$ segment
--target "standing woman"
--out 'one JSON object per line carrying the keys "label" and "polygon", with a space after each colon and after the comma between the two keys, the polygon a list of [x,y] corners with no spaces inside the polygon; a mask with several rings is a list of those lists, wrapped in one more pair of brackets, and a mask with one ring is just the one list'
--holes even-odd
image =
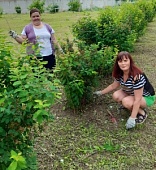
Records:
{"label": "standing woman", "polygon": [[114,78],[114,82],[104,89],[103,90],[94,92],[94,94],[98,95],[99,96],[107,93],[114,90],[119,87],[121,87],[121,88],[113,93],[113,98],[116,102],[120,103],[131,112],[131,114],[128,120],[127,119],[126,128],[128,129],[133,128],[137,124],[143,123],[147,117],[147,114],[145,108],[154,104],[155,100],[155,93],[154,88],[153,88],[145,74],[135,65],[133,60],[131,56],[128,52],[122,51],[117,56],[112,74],[113,78]]}
{"label": "standing woman", "polygon": [[14,38],[17,42],[21,44],[26,40],[27,40],[29,44],[27,47],[27,54],[32,54],[36,55],[36,51],[33,50],[33,45],[37,44],[38,45],[39,53],[37,56],[38,59],[43,59],[40,61],[47,61],[47,64],[43,65],[48,69],[52,69],[56,64],[55,53],[54,48],[54,44],[57,44],[58,47],[61,52],[63,52],[61,48],[54,35],[55,31],[51,28],[51,26],[45,23],[41,22],[41,17],[40,12],[37,8],[33,9],[30,12],[31,23],[25,26],[20,37],[15,31],[11,31],[9,32],[10,36]]}

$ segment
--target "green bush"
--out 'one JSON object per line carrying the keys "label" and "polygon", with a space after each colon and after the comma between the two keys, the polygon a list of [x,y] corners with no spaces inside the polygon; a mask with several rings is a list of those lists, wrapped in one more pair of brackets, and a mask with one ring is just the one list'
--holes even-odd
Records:
{"label": "green bush", "polygon": [[75,24],[72,25],[72,31],[74,36],[78,39],[82,41],[86,42],[86,44],[91,45],[89,44],[94,44],[98,43],[97,38],[98,35],[99,37],[97,26],[97,21],[91,18],[92,17],[88,14],[86,15],[75,23]]}
{"label": "green bush", "polygon": [[137,5],[142,11],[145,15],[145,20],[146,22],[150,22],[154,20],[153,19],[155,15],[155,7],[153,3],[153,1],[152,1],[141,0],[137,1],[136,5],[137,3]]}
{"label": "green bush", "polygon": [[3,14],[3,9],[4,8],[0,7],[0,18]]}
{"label": "green bush", "polygon": [[[36,169],[36,155],[33,149],[33,144],[34,138],[37,134],[37,131],[34,130],[34,126],[40,125],[43,121],[48,121],[51,116],[50,111],[51,107],[59,97],[58,93],[59,87],[59,81],[55,78],[53,74],[43,68],[43,63],[36,59],[35,56],[27,56],[25,53],[25,47],[22,46],[19,50],[13,50],[13,45],[7,42],[6,42],[5,38],[2,33],[0,36],[0,86],[0,159],[0,169],[4,170],[8,167],[11,162],[10,157],[11,149],[18,153],[21,152],[27,163],[27,169],[30,170]],[[32,129],[34,135],[31,135]]]}
{"label": "green bush", "polygon": [[10,80],[10,77],[8,75],[10,74],[10,70],[9,70],[12,59],[12,56],[10,51],[12,50],[12,45],[10,43],[6,43],[5,40],[6,37],[3,35],[1,31],[0,32],[0,41],[1,39],[0,44],[0,81],[1,79],[0,84],[0,93],[4,91],[4,87],[10,90],[14,89],[13,88],[12,84]]}
{"label": "green bush", "polygon": [[100,11],[99,15],[96,20],[91,18],[88,14],[88,17],[87,15],[80,19],[72,26],[72,30],[75,37],[79,40],[84,41],[87,45],[96,44],[100,44],[99,49],[100,49],[106,46],[110,46],[118,48],[119,51],[126,50],[130,52],[134,50],[134,44],[139,37],[143,35],[146,28],[148,22],[152,21],[154,16],[155,16],[155,6],[156,2],[154,1],[137,1],[139,2],[131,3],[124,3],[123,2],[121,6],[112,7],[108,7]]}
{"label": "green bush", "polygon": [[59,7],[56,3],[55,5],[50,4],[52,5],[48,5],[47,10],[49,13],[54,13],[59,12]]}
{"label": "green bush", "polygon": [[15,10],[17,14],[21,14],[21,7],[19,6],[15,6]]}
{"label": "green bush", "polygon": [[76,11],[77,12],[82,10],[81,4],[79,0],[70,0],[69,4],[68,2],[69,10],[70,11]]}
{"label": "green bush", "polygon": [[133,49],[134,44],[136,40],[136,35],[134,31],[132,30],[131,29],[127,23],[125,23],[120,20],[120,16],[121,12],[120,12],[119,8],[111,8],[109,7],[102,11],[101,12],[97,20],[98,26],[99,36],[97,36],[98,38],[98,42],[105,46],[110,46],[118,48],[119,51],[125,50],[130,51],[134,50]]}
{"label": "green bush", "polygon": [[90,45],[92,46],[88,46],[83,42],[77,42],[77,49],[73,50],[72,46],[74,42],[70,43],[72,42],[67,41],[67,43],[63,45],[62,46],[65,53],[66,54],[57,56],[58,67],[57,70],[57,75],[61,82],[64,87],[65,93],[67,100],[67,106],[73,109],[79,109],[84,107],[87,103],[91,101],[93,96],[92,95],[93,88],[94,88],[98,85],[99,79],[99,75],[106,75],[111,73],[115,54],[114,49],[109,48],[101,49],[103,50],[98,50],[99,46],[94,44]]}
{"label": "green bush", "polygon": [[120,7],[120,19],[119,17],[120,22],[121,22],[127,25],[131,31],[135,32],[137,36],[137,38],[144,34],[145,29],[147,24],[147,21],[145,19],[145,15],[143,11],[139,9],[135,2],[134,4],[131,3],[126,3],[124,4]]}
{"label": "green bush", "polygon": [[41,12],[39,13],[44,13],[44,10],[45,0],[41,1],[42,0],[33,0],[29,7],[27,8],[30,10],[34,8],[36,8]]}
{"label": "green bush", "polygon": [[97,41],[104,45],[105,46],[115,46],[116,44],[116,40],[118,35],[118,31],[116,30],[118,27],[118,18],[119,14],[117,10],[116,9],[116,8],[107,7],[107,8],[104,9],[106,10],[102,10],[99,15],[98,20],[97,18],[98,32],[99,32],[97,37],[98,39]]}
{"label": "green bush", "polygon": [[156,0],[152,0],[152,4],[154,12],[156,13]]}

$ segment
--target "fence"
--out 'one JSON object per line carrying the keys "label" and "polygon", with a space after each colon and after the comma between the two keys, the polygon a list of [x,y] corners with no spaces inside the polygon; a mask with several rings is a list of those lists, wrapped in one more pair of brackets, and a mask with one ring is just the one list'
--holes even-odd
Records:
{"label": "fence", "polygon": [[[15,8],[15,6],[20,6],[22,10],[22,13],[28,13],[28,9],[27,9],[32,2],[32,0],[0,0],[0,7],[2,7],[5,14],[6,13],[16,13]],[[91,9],[95,7],[104,8],[102,7],[109,6],[113,6],[120,2],[119,1],[113,0],[80,0],[80,2],[82,5],[82,9]],[[59,11],[65,11],[69,9],[68,4],[71,1],[69,0],[46,0],[45,3],[45,7],[46,7],[51,4],[57,4],[59,7]]]}

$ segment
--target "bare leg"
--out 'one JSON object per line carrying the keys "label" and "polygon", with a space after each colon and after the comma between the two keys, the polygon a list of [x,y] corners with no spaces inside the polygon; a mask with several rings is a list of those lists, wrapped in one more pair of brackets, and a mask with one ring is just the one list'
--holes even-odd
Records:
{"label": "bare leg", "polygon": [[[126,97],[122,99],[122,105],[129,110],[132,110],[134,101],[134,96],[126,96]],[[142,114],[143,116],[145,114],[144,110],[142,109],[146,107],[146,102],[144,98],[142,97],[139,110],[138,113]]]}
{"label": "bare leg", "polygon": [[[113,93],[113,98],[116,102],[121,103],[122,103],[122,105],[126,108],[131,111],[133,106],[134,100],[134,96],[129,96],[129,95],[125,93],[120,89]],[[145,113],[143,109],[144,108],[146,107],[146,102],[144,98],[142,97],[139,110],[138,113],[142,114],[143,116]]]}
{"label": "bare leg", "polygon": [[113,94],[113,96],[112,96],[115,101],[119,103],[122,103],[122,99],[126,97],[127,96],[129,96],[127,94],[123,92],[124,91],[120,89],[120,90],[115,91]]}

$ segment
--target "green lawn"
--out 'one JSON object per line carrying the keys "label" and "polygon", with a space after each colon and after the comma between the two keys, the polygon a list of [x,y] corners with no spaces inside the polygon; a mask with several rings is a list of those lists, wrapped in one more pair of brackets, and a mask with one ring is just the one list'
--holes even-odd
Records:
{"label": "green lawn", "polygon": [[[72,24],[74,23],[83,16],[84,16],[84,13],[82,12],[59,12],[61,13],[49,14],[42,14],[41,19],[42,17],[42,21],[47,23],[50,24],[55,31],[55,35],[61,42],[64,38],[68,37],[69,38],[73,38],[72,34],[71,29]],[[1,25],[0,28],[8,37],[8,32],[10,29],[15,30],[19,35],[22,31],[23,27],[29,23],[30,22],[30,18],[29,14],[6,14],[1,16],[3,17],[1,19],[0,17],[0,21]],[[96,17],[98,15],[98,11],[95,11],[90,13],[93,17]]]}

